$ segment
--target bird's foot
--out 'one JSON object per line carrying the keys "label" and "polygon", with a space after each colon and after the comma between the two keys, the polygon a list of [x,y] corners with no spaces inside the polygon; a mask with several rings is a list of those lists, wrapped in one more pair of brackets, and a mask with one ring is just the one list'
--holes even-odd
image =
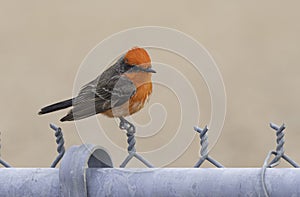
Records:
{"label": "bird's foot", "polygon": [[121,117],[119,118],[120,120],[119,128],[122,130],[126,130],[128,134],[129,133],[134,134],[136,130],[134,125],[125,119],[126,118]]}
{"label": "bird's foot", "polygon": [[119,128],[122,130],[126,130],[127,132],[127,136],[128,150],[129,154],[131,152],[135,153],[136,152],[135,145],[136,141],[135,138],[134,134],[135,136],[135,126],[124,118],[122,117],[120,117],[120,123]]}

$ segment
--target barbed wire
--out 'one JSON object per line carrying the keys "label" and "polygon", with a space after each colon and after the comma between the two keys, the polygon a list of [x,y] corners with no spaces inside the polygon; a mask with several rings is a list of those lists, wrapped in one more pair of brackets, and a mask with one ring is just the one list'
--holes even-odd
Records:
{"label": "barbed wire", "polygon": [[[276,147],[276,151],[270,151],[267,155],[264,161],[261,174],[261,180],[264,193],[265,196],[268,197],[270,196],[269,192],[268,192],[265,180],[266,170],[267,168],[271,168],[276,167],[280,162],[281,157],[294,167],[297,168],[299,168],[300,166],[293,160],[284,153],[284,149],[283,147],[285,142],[284,139],[284,134],[285,126],[283,123],[279,128],[279,126],[273,123],[270,123],[270,127],[276,131],[276,143],[277,143]],[[273,154],[274,155],[275,155],[274,159],[269,162],[268,162]]]}

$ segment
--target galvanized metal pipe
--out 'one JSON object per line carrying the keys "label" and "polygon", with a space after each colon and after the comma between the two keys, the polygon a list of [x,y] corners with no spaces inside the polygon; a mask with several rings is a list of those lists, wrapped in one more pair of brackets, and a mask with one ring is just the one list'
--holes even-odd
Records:
{"label": "galvanized metal pipe", "polygon": [[[270,196],[300,196],[300,169],[296,168],[266,169],[264,176],[262,176],[263,168],[219,168],[215,169],[191,168],[165,168],[135,169],[113,168],[112,161],[108,153],[101,147],[89,144],[80,145],[69,148],[62,160],[59,169],[47,168],[12,168],[0,169],[0,197],[29,197],[33,196],[54,197],[71,197],[126,196],[200,196],[263,196],[267,193],[262,189],[264,184]],[[265,184],[262,183],[263,179]]]}
{"label": "galvanized metal pipe", "polygon": [[38,196],[45,197],[60,197],[59,173],[59,169],[49,168],[0,168],[0,196],[3,197],[40,197]]}
{"label": "galvanized metal pipe", "polygon": [[[230,197],[237,196],[263,196],[261,177],[261,168],[234,168],[212,169],[171,168],[153,169],[112,169],[91,169],[87,171],[87,178],[88,192],[89,196],[150,196],[212,196],[226,196]],[[270,196],[274,197],[291,196],[300,196],[300,169],[267,169],[266,178],[266,183]]]}
{"label": "galvanized metal pipe", "polygon": [[[181,196],[263,196],[261,178],[261,168],[224,168],[220,169],[196,168],[165,168],[143,169],[99,168],[87,168],[86,173],[87,197],[105,196]],[[27,196],[60,197],[60,188],[59,169],[43,168],[36,169],[32,168],[24,169],[11,168],[7,169],[0,169],[0,197],[22,197]],[[276,169],[267,169],[265,180],[270,196],[300,196],[300,169],[290,168],[278,168]]]}

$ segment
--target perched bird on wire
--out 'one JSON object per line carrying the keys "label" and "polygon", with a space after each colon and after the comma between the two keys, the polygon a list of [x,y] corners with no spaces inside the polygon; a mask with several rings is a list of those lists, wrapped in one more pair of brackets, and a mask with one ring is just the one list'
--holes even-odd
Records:
{"label": "perched bird on wire", "polygon": [[152,73],[157,73],[152,68],[150,56],[144,48],[135,47],[130,50],[94,80],[82,87],[79,93],[76,97],[53,104],[45,107],[40,110],[39,114],[45,114],[71,107],[73,108],[59,121],[71,121],[83,119],[94,115],[100,113],[110,117],[115,117],[120,118],[120,122],[127,123],[131,126],[134,126],[123,118],[138,111],[143,108],[145,103],[147,102],[152,91],[152,83],[151,81]]}

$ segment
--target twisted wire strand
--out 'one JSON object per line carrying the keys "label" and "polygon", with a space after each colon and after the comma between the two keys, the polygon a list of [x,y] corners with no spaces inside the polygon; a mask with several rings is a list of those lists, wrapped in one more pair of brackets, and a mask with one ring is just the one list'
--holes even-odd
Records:
{"label": "twisted wire strand", "polygon": [[280,160],[284,154],[284,149],[283,147],[285,142],[284,137],[284,129],[286,128],[284,124],[283,123],[280,127],[274,124],[275,123],[270,123],[270,127],[276,131],[276,142],[277,144],[275,153],[276,153],[275,157],[269,164],[270,167],[274,167],[278,165],[280,162]]}
{"label": "twisted wire strand", "polygon": [[0,134],[0,164],[5,167],[7,168],[11,168],[12,166],[1,158],[1,150],[2,146],[1,141],[1,131]]}
{"label": "twisted wire strand", "polygon": [[51,124],[50,123],[50,128],[54,130],[55,132],[56,140],[57,146],[58,144],[57,149],[58,155],[55,159],[51,165],[51,168],[55,168],[58,163],[62,158],[63,157],[65,152],[64,141],[63,134],[61,128],[56,126],[57,125]]}
{"label": "twisted wire strand", "polygon": [[128,152],[134,152],[135,154],[136,150],[135,146],[136,142],[135,138],[134,133],[131,133],[127,132],[127,137],[128,149],[127,147]]}
{"label": "twisted wire strand", "polygon": [[[261,179],[264,195],[264,196],[269,197],[270,195],[267,188],[265,180],[266,173],[266,169],[269,167],[271,168],[277,166],[280,162],[281,157],[284,155],[284,151],[283,147],[284,143],[284,134],[283,130],[285,129],[285,125],[283,123],[280,127],[273,123],[270,123],[270,127],[276,131],[276,137],[277,135],[276,141],[277,145],[276,146],[276,151],[270,151],[266,157],[262,168]],[[270,159],[272,155],[275,155],[275,158],[269,162]]]}
{"label": "twisted wire strand", "polygon": [[208,129],[206,125],[205,127],[202,131],[200,128],[200,132],[198,131],[200,134],[200,141],[201,147],[200,154],[201,156],[205,156],[208,155],[208,149],[209,143],[207,133]]}
{"label": "twisted wire strand", "polygon": [[[276,131],[276,151],[270,151],[266,157],[262,168],[261,179],[263,190],[265,196],[268,197],[270,196],[269,192],[268,192],[265,180],[266,170],[267,168],[271,168],[275,167],[280,163],[280,159],[282,158],[294,167],[297,168],[299,168],[300,167],[296,162],[286,155],[285,156],[284,145],[285,142],[284,137],[284,129],[286,128],[284,124],[282,124],[279,128],[279,126],[273,123],[270,123],[270,127]],[[276,156],[269,162],[268,162],[273,154],[274,155]]]}
{"label": "twisted wire strand", "polygon": [[11,168],[12,166],[1,158],[0,159],[0,164],[6,168]]}
{"label": "twisted wire strand", "polygon": [[199,133],[200,139],[200,143],[201,147],[200,152],[201,157],[198,161],[194,166],[196,168],[200,167],[205,160],[209,161],[210,163],[219,168],[223,168],[224,166],[220,163],[208,155],[208,147],[209,145],[207,131],[208,131],[208,127],[206,126],[202,129],[196,126],[195,125],[194,130]]}
{"label": "twisted wire strand", "polygon": [[125,118],[121,117],[120,116],[120,121],[119,128],[122,130],[126,130],[127,140],[128,145],[127,149],[128,151],[128,155],[121,164],[120,167],[122,168],[126,167],[126,166],[130,160],[134,157],[140,161],[145,165],[150,168],[153,168],[154,166],[140,155],[137,153],[136,152],[135,144],[136,144],[135,134],[136,130],[134,125],[126,120]]}

